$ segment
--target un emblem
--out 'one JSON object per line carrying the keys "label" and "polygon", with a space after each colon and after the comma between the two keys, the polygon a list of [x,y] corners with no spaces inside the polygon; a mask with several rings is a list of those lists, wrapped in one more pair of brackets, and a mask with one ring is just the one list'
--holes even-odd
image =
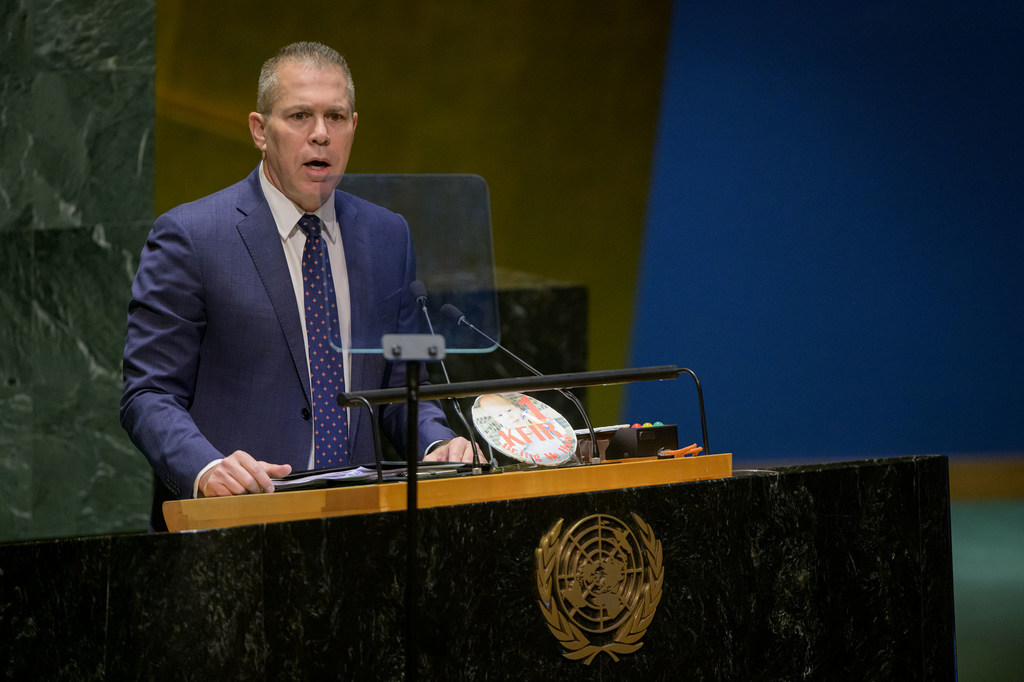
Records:
{"label": "un emblem", "polygon": [[647,524],[633,512],[635,530],[616,517],[603,514],[589,516],[577,522],[562,536],[561,531],[564,519],[560,519],[542,539],[535,552],[537,568],[536,577],[541,609],[549,629],[567,650],[564,657],[590,664],[599,653],[604,652],[618,662],[619,655],[633,653],[642,646],[641,640],[650,624],[660,599],[664,575],[661,544]]}

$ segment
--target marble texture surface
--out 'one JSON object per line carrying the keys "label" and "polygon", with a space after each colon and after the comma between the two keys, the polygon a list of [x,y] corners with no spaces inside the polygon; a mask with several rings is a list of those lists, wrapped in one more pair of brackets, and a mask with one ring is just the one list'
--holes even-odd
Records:
{"label": "marble texture surface", "polygon": [[263,534],[259,528],[244,528],[232,533],[229,543],[215,534],[147,535],[115,537],[111,543],[108,584],[111,597],[106,616],[105,656],[107,676],[111,679],[182,679],[239,680],[270,679],[264,676],[267,625],[264,620],[264,573],[262,565]]}
{"label": "marble texture surface", "polygon": [[0,243],[0,423],[0,541],[141,530],[146,528],[150,483],[147,463],[132,447],[116,421],[121,381],[120,361],[130,283],[153,212],[154,27],[155,4],[152,0],[42,1],[12,0],[0,4]]}
{"label": "marble texture surface", "polygon": [[4,546],[0,581],[0,591],[4,596],[0,605],[0,652],[0,667],[6,680],[50,679],[55,680],[104,680],[106,650],[103,645],[107,616],[110,538],[97,538],[88,540],[68,540]]}
{"label": "marble texture surface", "polygon": [[[955,679],[953,610],[947,462],[942,457],[912,457],[740,473],[729,479],[421,510],[418,578],[422,595],[415,615],[419,640],[418,669],[424,679],[479,680],[689,679],[710,680]],[[36,664],[47,679],[133,678],[160,679],[402,679],[404,667],[405,518],[396,512],[171,535],[128,535],[0,546],[0,628],[15,645],[2,663],[12,677]],[[665,577],[661,602],[637,652],[615,661],[602,653],[590,666],[568,660],[547,627],[537,604],[533,555],[542,535],[559,519],[570,521],[598,512],[624,518],[639,513],[663,545]]]}

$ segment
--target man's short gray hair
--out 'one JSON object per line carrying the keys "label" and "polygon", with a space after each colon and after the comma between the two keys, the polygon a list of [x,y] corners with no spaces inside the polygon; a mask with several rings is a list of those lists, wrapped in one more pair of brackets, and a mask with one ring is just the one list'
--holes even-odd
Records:
{"label": "man's short gray hair", "polygon": [[297,63],[319,69],[335,67],[343,70],[347,83],[347,93],[350,107],[355,111],[355,94],[354,83],[346,59],[333,49],[318,42],[296,42],[282,48],[277,55],[264,62],[259,75],[256,111],[264,116],[270,113],[279,95],[278,72],[285,63]]}

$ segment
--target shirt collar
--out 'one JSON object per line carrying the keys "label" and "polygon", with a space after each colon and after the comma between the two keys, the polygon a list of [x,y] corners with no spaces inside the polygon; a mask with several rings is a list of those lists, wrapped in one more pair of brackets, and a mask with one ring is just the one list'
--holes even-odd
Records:
{"label": "shirt collar", "polygon": [[[269,181],[264,171],[262,160],[258,170],[261,188],[266,198],[273,216],[282,241],[286,241],[300,231],[298,227],[298,221],[306,213],[294,203]],[[314,213],[321,219],[323,226],[322,232],[331,243],[335,242],[337,235],[337,224],[333,191],[331,195]]]}

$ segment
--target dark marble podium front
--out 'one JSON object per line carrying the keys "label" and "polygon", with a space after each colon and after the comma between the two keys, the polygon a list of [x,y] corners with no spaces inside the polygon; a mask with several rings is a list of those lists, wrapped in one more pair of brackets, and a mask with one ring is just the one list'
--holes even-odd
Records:
{"label": "dark marble podium front", "polygon": [[[942,680],[955,678],[954,629],[947,462],[943,457],[910,457],[738,473],[729,479],[420,510],[422,595],[419,631],[419,668],[422,679]],[[403,671],[404,520],[395,512],[176,534],[106,536],[0,546],[0,634],[6,679],[401,679]],[[568,659],[545,623],[536,592],[534,553],[542,537],[560,518],[570,522],[598,512],[626,519],[632,511],[641,516],[664,546],[662,599],[638,651],[615,660],[601,653],[588,665]]]}

